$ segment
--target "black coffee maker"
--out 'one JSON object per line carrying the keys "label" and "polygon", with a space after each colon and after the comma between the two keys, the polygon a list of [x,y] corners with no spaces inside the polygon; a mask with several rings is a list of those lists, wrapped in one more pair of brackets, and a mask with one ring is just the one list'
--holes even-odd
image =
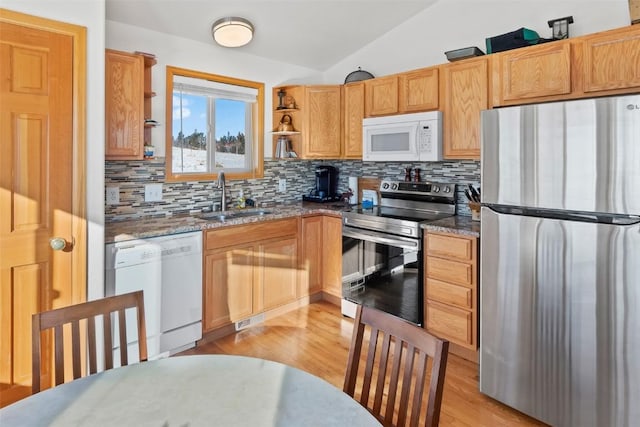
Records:
{"label": "black coffee maker", "polygon": [[307,195],[303,195],[303,201],[324,202],[340,201],[340,197],[337,192],[338,174],[338,170],[334,166],[323,165],[316,167],[315,174],[315,188]]}

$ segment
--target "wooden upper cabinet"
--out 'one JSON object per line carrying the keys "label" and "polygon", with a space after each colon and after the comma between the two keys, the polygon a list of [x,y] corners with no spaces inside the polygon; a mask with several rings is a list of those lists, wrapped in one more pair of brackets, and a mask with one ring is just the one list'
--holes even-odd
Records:
{"label": "wooden upper cabinet", "polygon": [[439,106],[438,67],[431,67],[403,73],[398,75],[398,87],[399,91],[398,96],[398,111],[401,113],[409,113],[422,111],[437,110]]}
{"label": "wooden upper cabinet", "polygon": [[364,107],[365,89],[364,82],[347,83],[343,87],[343,148],[342,157],[349,159],[362,159],[362,147],[363,149],[362,129],[364,114]]}
{"label": "wooden upper cabinet", "polygon": [[568,95],[572,92],[571,69],[571,45],[569,41],[558,41],[550,43],[499,53],[492,56],[493,64],[493,106],[521,104],[523,100],[529,101],[544,100],[548,97],[560,98]]}
{"label": "wooden upper cabinet", "polygon": [[609,31],[605,33],[599,33],[581,38],[581,43],[584,68],[584,92],[589,93],[603,91],[614,91],[619,94],[621,90],[632,88],[640,88],[640,25],[635,25],[617,30]]}
{"label": "wooden upper cabinet", "polygon": [[398,111],[398,75],[394,75],[384,77],[376,78],[365,81],[365,117],[396,114]]}
{"label": "wooden upper cabinet", "polygon": [[341,154],[341,139],[342,135],[341,124],[341,88],[339,84],[329,86],[305,86],[305,93],[304,152],[305,158],[339,158]]}
{"label": "wooden upper cabinet", "polygon": [[105,158],[125,160],[143,158],[144,102],[144,58],[140,55],[132,54],[111,50],[106,50],[105,65],[105,121],[106,137]]}
{"label": "wooden upper cabinet", "polygon": [[441,69],[440,82],[440,96],[443,115],[443,154],[446,159],[480,159],[480,112],[488,107],[488,58],[482,58],[470,59],[443,65]]}

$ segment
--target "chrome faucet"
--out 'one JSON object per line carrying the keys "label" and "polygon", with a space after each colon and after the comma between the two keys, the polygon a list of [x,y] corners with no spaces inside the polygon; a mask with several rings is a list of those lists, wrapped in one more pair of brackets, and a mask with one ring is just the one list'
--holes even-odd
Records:
{"label": "chrome faucet", "polygon": [[221,189],[221,211],[226,211],[226,185],[225,176],[223,171],[220,171],[218,174],[217,188]]}

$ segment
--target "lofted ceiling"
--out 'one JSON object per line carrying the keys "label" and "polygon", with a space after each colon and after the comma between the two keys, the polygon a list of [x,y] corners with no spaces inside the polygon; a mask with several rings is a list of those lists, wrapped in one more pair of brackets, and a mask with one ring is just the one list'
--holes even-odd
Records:
{"label": "lofted ceiling", "polygon": [[106,19],[165,33],[209,44],[216,49],[228,49],[215,45],[210,32],[212,23],[221,17],[238,16],[250,20],[255,28],[254,39],[247,45],[234,50],[320,71],[324,71],[433,4],[438,0],[291,0],[287,1],[263,0],[106,0]]}

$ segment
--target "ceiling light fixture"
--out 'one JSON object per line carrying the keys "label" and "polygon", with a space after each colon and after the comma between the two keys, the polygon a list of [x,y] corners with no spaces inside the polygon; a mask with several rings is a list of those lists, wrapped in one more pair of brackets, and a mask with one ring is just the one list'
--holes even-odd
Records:
{"label": "ceiling light fixture", "polygon": [[224,17],[213,23],[211,31],[214,39],[219,45],[226,47],[237,47],[244,46],[252,40],[254,28],[252,24],[246,19],[238,17]]}

